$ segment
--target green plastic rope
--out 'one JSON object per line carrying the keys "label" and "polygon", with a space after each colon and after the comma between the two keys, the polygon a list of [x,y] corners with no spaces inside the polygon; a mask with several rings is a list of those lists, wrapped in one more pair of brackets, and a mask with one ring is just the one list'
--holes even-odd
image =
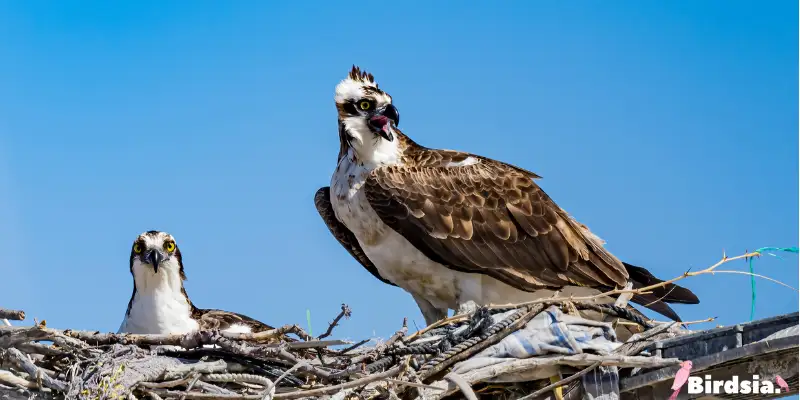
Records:
{"label": "green plastic rope", "polygon": [[[749,262],[749,266],[751,282],[751,306],[750,321],[754,320],[755,313],[756,291],[756,285],[753,266],[753,261],[754,257],[750,257],[748,260]],[[769,253],[771,251],[781,251],[785,252],[798,253],[798,247],[778,248],[780,247],[763,247],[756,250],[754,252],[762,254],[766,252],[766,254],[779,258],[781,258],[775,254]]]}

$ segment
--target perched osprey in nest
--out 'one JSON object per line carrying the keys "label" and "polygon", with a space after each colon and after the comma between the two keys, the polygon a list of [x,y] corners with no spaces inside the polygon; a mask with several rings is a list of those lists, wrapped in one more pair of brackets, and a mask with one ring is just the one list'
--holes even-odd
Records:
{"label": "perched osprey in nest", "polygon": [[[366,269],[383,282],[401,287],[413,296],[428,324],[447,316],[448,309],[460,310],[465,306],[516,303],[552,296],[557,290],[562,295],[592,295],[623,287],[630,281],[635,288],[662,282],[645,269],[622,262],[603,248],[604,242],[564,211],[533,181],[540,177],[522,168],[470,153],[426,148],[416,143],[398,129],[399,115],[390,95],[379,88],[373,76],[354,66],[350,73],[335,89],[335,100],[338,113],[340,148],[337,165],[329,187],[320,188],[315,197],[316,207],[333,235]],[[666,303],[698,304],[699,300],[690,290],[671,284],[646,294],[633,296],[632,301],[677,321],[679,317]]]}
{"label": "perched osprey in nest", "polygon": [[214,329],[238,333],[248,333],[269,330],[273,328],[249,317],[240,314],[219,310],[197,308],[189,298],[182,282],[186,279],[181,253],[173,237],[166,232],[149,231],[139,235],[133,244],[130,256],[130,271],[134,279],[133,292],[124,319],[119,329],[118,333],[153,334],[179,334],[206,329]]}

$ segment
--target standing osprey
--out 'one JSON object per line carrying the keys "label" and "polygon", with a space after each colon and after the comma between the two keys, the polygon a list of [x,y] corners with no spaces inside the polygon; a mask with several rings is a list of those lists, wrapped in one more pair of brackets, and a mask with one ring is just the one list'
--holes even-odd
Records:
{"label": "standing osprey", "polygon": [[[564,295],[592,295],[624,286],[629,282],[636,288],[662,282],[645,269],[622,262],[603,248],[604,242],[564,211],[533,181],[540,176],[521,168],[474,154],[422,147],[398,130],[399,114],[390,95],[378,88],[373,76],[354,66],[348,77],[337,85],[335,95],[339,121],[340,152],[330,187],[321,188],[315,195],[315,205],[333,235],[366,269],[383,282],[401,287],[413,296],[428,324],[447,316],[448,309],[457,310],[472,302],[478,305],[514,303],[552,296],[558,290]],[[671,284],[646,294],[633,296],[632,301],[680,322],[679,316],[665,303],[699,304],[698,299],[690,290]]]}
{"label": "standing osprey", "polygon": [[186,278],[181,254],[173,237],[166,232],[148,231],[138,236],[133,245],[130,257],[130,271],[134,280],[133,292],[123,321],[119,329],[118,333],[155,334],[181,334],[204,329],[217,329],[230,332],[243,333],[258,332],[273,329],[269,326],[246,316],[240,314],[219,310],[197,308],[190,300],[183,285]]}

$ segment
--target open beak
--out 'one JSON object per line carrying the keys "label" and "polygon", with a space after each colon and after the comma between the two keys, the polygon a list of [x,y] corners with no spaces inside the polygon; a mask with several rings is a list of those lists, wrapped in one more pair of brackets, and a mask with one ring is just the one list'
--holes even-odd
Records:
{"label": "open beak", "polygon": [[393,141],[394,137],[394,127],[397,127],[399,120],[399,113],[393,105],[389,104],[369,119],[369,125],[382,137],[388,141]]}
{"label": "open beak", "polygon": [[147,256],[147,260],[153,267],[156,274],[158,273],[158,269],[160,262],[165,259],[159,251],[155,250],[150,252]]}
{"label": "open beak", "polygon": [[392,121],[393,121],[395,127],[399,126],[399,113],[397,109],[392,104],[388,104],[381,113],[384,116],[388,118]]}

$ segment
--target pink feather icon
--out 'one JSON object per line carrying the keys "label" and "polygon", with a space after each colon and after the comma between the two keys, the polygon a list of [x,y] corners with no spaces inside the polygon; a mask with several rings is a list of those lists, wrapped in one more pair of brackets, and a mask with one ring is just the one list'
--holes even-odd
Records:
{"label": "pink feather icon", "polygon": [[674,381],[671,387],[673,391],[672,395],[669,398],[669,400],[676,400],[680,390],[687,381],[690,375],[690,372],[692,368],[692,361],[687,360],[680,363],[681,367],[676,374]]}
{"label": "pink feather icon", "polygon": [[775,376],[775,380],[778,385],[784,392],[788,392],[789,391],[789,387],[787,383],[781,376],[777,375]]}

